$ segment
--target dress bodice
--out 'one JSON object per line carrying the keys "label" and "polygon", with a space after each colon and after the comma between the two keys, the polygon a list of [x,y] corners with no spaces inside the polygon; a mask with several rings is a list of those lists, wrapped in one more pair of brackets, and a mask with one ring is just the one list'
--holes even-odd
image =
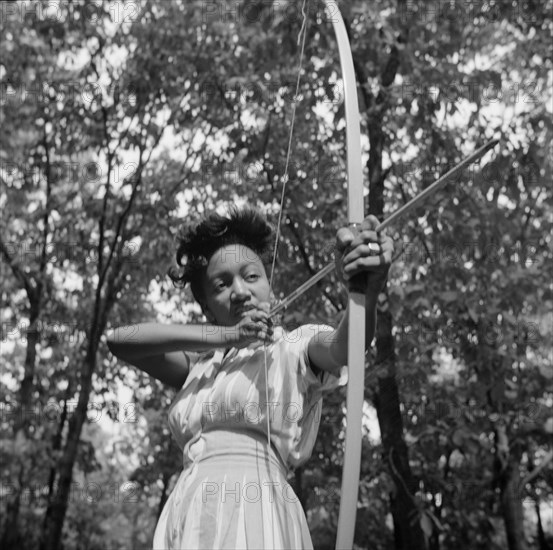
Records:
{"label": "dress bodice", "polygon": [[256,343],[242,349],[232,348],[226,353],[222,350],[216,350],[190,357],[190,371],[185,383],[177,395],[169,410],[169,423],[171,431],[183,453],[184,463],[193,462],[203,453],[201,434],[214,430],[228,429],[265,437],[270,434],[271,445],[277,452],[280,459],[286,467],[297,467],[310,457],[315,441],[320,419],[323,393],[338,386],[338,377],[325,372],[316,375],[310,365],[308,355],[308,342],[315,334],[333,329],[325,325],[304,325],[290,332],[285,331],[280,327],[276,327],[274,341],[269,344]]}

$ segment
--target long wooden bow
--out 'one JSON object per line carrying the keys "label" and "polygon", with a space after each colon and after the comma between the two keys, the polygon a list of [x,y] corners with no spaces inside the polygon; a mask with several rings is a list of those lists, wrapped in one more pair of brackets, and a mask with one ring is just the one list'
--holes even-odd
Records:
{"label": "long wooden bow", "polygon": [[[364,397],[365,333],[365,293],[351,291],[348,300],[348,370],[346,434],[336,549],[352,549],[354,536],[360,469],[362,434],[362,412]],[[332,22],[338,45],[344,91],[347,153],[348,213],[348,223],[353,224],[361,223],[364,218],[363,172],[362,168],[360,124],[355,73],[350,45],[344,22],[335,1],[325,0],[328,14]]]}
{"label": "long wooden bow", "polygon": [[[364,396],[365,330],[365,292],[350,292],[348,303],[348,358],[349,372],[347,396],[346,440],[343,471],[340,509],[336,549],[352,549],[356,514],[361,453],[362,419],[362,408]],[[335,0],[325,0],[326,11],[333,25],[337,41],[343,75],[347,149],[348,200],[348,222],[352,225],[361,223],[364,219],[362,166],[361,159],[360,124],[355,75],[352,56],[346,29]],[[283,206],[284,190],[287,179],[288,161],[290,156],[295,114],[295,105],[292,118],[278,224],[271,274],[270,287],[272,284]],[[306,9],[304,0],[302,10],[305,20],[299,35],[303,37],[296,88],[296,97],[299,91],[299,80],[305,40]],[[275,314],[277,310],[273,308],[271,315]],[[270,442],[270,434],[268,425],[268,437]]]}

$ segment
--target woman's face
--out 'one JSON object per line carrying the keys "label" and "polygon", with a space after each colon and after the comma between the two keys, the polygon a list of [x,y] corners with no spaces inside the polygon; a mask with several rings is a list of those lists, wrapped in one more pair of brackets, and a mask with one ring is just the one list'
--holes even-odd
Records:
{"label": "woman's face", "polygon": [[223,326],[232,326],[238,323],[247,310],[258,306],[264,302],[268,303],[270,299],[270,287],[263,263],[257,254],[246,246],[239,244],[230,244],[222,247],[213,254],[208,263],[206,270],[206,276],[203,282],[205,302],[202,306],[210,321]]}

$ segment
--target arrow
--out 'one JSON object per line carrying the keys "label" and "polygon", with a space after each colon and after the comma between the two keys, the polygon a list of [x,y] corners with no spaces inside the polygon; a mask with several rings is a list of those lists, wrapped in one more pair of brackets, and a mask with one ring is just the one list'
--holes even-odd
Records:
{"label": "arrow", "polygon": [[[494,139],[479,148],[471,155],[458,164],[403,206],[398,209],[380,224],[376,227],[375,231],[381,231],[408,213],[416,207],[430,195],[434,193],[442,187],[467,166],[479,159],[487,152],[496,146],[500,140]],[[270,310],[270,316],[278,314],[305,292],[335,269],[335,263],[331,262],[311,278],[304,283],[278,304]]]}

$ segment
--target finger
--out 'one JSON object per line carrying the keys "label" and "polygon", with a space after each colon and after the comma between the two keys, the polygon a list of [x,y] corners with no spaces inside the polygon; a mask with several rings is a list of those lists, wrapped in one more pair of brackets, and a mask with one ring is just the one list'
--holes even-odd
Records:
{"label": "finger", "polygon": [[267,332],[271,330],[272,330],[272,323],[270,319],[260,319],[257,323],[257,327]]}
{"label": "finger", "polygon": [[260,309],[255,309],[257,310],[252,310],[251,314],[252,318],[253,319],[257,322],[258,321],[265,321],[270,318],[269,317],[269,313],[265,311]]}
{"label": "finger", "polygon": [[373,215],[370,215],[365,218],[361,224],[361,228],[364,230],[366,229],[370,230],[374,230],[380,223],[377,217]]}
{"label": "finger", "polygon": [[376,232],[380,241],[382,241],[387,238],[392,238],[388,235],[386,227],[384,229],[377,231]]}
{"label": "finger", "polygon": [[347,271],[347,265],[361,258],[371,256],[377,256],[383,252],[383,247],[376,242],[372,241],[372,242],[361,244],[357,246],[351,251],[344,255],[343,260],[344,266],[344,270]]}
{"label": "finger", "polygon": [[262,311],[258,311],[254,314],[253,318],[256,323],[264,326],[268,326],[271,322],[271,317],[270,319],[269,313]]}
{"label": "finger", "polygon": [[258,336],[262,339],[268,339],[272,337],[273,333],[273,332],[272,328],[264,325],[264,326],[259,327],[258,331],[257,332]]}
{"label": "finger", "polygon": [[381,253],[378,257],[380,266],[384,266],[388,267],[391,265],[392,261],[392,252],[388,251],[384,253]]}
{"label": "finger", "polygon": [[347,262],[366,255],[377,255],[382,251],[380,246],[381,240],[376,232],[367,230],[360,233],[359,234],[350,245],[348,250],[344,252],[344,255],[342,259],[343,262]]}
{"label": "finger", "polygon": [[379,235],[376,231],[367,229],[360,232],[359,237],[360,237],[359,241],[364,243],[373,242],[379,242],[380,238],[379,239]]}
{"label": "finger", "polygon": [[246,324],[246,328],[250,335],[255,337],[260,329],[266,328],[265,327],[265,325],[258,319],[252,318],[248,320]]}
{"label": "finger", "polygon": [[355,237],[353,232],[350,228],[344,227],[338,230],[336,234],[336,248],[340,251],[345,250],[353,241]]}
{"label": "finger", "polygon": [[381,252],[382,251],[381,246],[377,243],[372,242],[368,244],[368,246],[370,255],[379,255]]}
{"label": "finger", "polygon": [[384,249],[383,250],[379,256],[380,265],[385,265],[387,269],[391,265],[393,258],[393,245],[392,247]]}
{"label": "finger", "polygon": [[379,234],[373,230],[365,229],[365,230],[357,232],[352,240],[348,244],[347,249],[351,250],[362,244],[366,244],[370,242],[374,242],[378,243],[380,240]]}
{"label": "finger", "polygon": [[392,253],[395,247],[394,241],[392,239],[388,238],[380,244],[382,251],[386,252],[390,251]]}
{"label": "finger", "polygon": [[385,253],[389,252],[389,253],[393,254],[395,248],[395,244],[393,240],[389,237],[385,237],[387,238],[383,239],[381,243],[380,242],[381,253]]}
{"label": "finger", "polygon": [[270,303],[268,302],[260,302],[258,306],[260,310],[261,310],[267,313],[270,311]]}
{"label": "finger", "polygon": [[367,256],[359,258],[345,266],[344,271],[344,276],[348,279],[360,273],[371,271],[378,271],[382,269],[387,269],[391,263],[392,254],[389,250],[376,256]]}

